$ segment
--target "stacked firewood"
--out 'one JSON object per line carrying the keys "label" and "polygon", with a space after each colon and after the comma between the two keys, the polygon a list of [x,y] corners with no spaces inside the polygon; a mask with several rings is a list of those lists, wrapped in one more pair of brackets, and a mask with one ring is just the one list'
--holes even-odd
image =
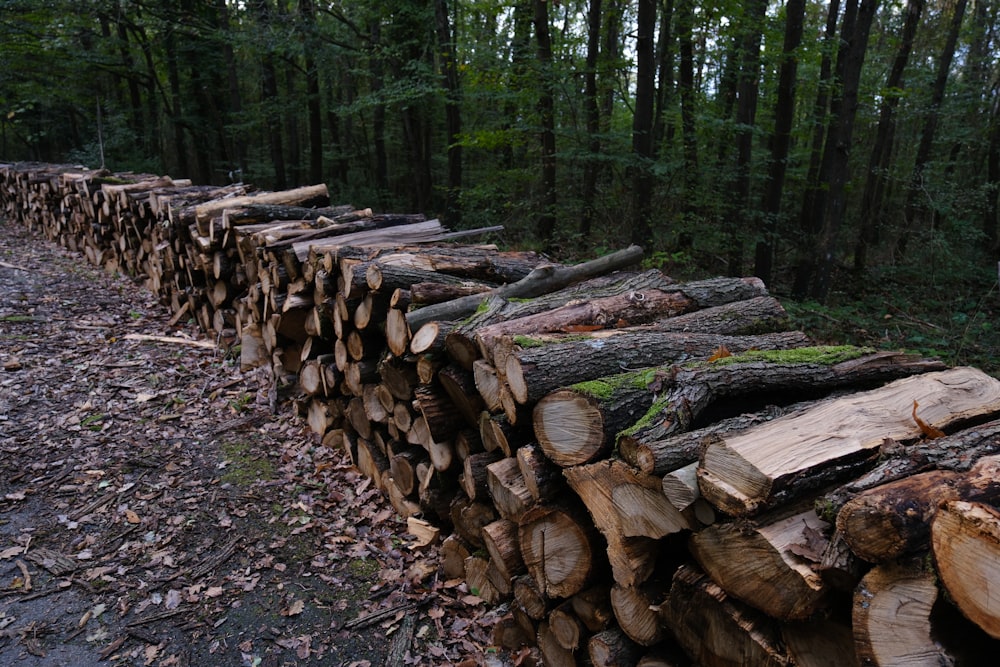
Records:
{"label": "stacked firewood", "polygon": [[864,348],[815,346],[803,333],[787,330],[785,311],[756,278],[724,278],[678,283],[656,270],[637,271],[642,250],[632,247],[583,264],[561,267],[532,252],[503,252],[492,246],[444,243],[457,237],[432,220],[331,206],[323,187],[257,194],[242,186],[208,189],[147,177],[115,177],[40,165],[0,167],[0,204],[7,215],[35,226],[99,264],[142,276],[180,316],[194,316],[208,333],[240,341],[242,366],[272,368],[277,383],[296,390],[302,413],[319,440],[342,450],[385,493],[422,544],[438,544],[445,577],[464,580],[473,594],[508,611],[493,631],[496,643],[546,665],[719,665],[984,664],[1000,637],[1000,601],[990,593],[1000,560],[1000,381],[972,368],[947,368],[937,360]]}

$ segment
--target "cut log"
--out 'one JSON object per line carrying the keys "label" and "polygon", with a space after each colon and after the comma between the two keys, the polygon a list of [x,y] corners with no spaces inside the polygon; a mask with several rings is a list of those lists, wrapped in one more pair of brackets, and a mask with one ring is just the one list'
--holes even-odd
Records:
{"label": "cut log", "polygon": [[539,625],[537,633],[537,644],[541,652],[543,660],[543,664],[547,667],[577,667],[577,662],[573,654],[573,652],[561,646],[555,636],[551,631],[549,625],[546,621],[542,621]]}
{"label": "cut log", "polygon": [[583,624],[573,611],[570,602],[566,601],[552,610],[548,617],[549,628],[557,643],[567,650],[575,651],[581,647],[582,641],[586,634]]}
{"label": "cut log", "polygon": [[453,533],[444,538],[439,548],[440,564],[446,579],[465,579],[465,561],[471,554],[471,548],[461,537]]}
{"label": "cut log", "polygon": [[639,646],[618,628],[612,628],[597,633],[588,640],[588,654],[594,667],[624,667],[635,665],[640,653]]}
{"label": "cut log", "polygon": [[700,489],[697,482],[697,462],[691,464],[665,474],[662,479],[662,486],[663,494],[672,505],[686,517],[691,524],[711,525],[715,523],[716,515],[713,507],[701,497]]}
{"label": "cut log", "polygon": [[535,502],[547,503],[559,497],[565,490],[565,481],[561,469],[546,458],[537,445],[530,444],[519,447],[516,451],[516,459],[526,487],[531,495]]}
{"label": "cut log", "polygon": [[482,537],[482,527],[494,521],[498,518],[496,511],[492,506],[486,503],[471,501],[460,494],[452,501],[450,509],[450,518],[458,535],[466,542],[476,548],[484,548],[484,543]]}
{"label": "cut log", "polygon": [[294,205],[308,208],[314,206],[328,206],[330,201],[326,184],[321,184],[282,191],[221,199],[217,199],[197,206],[195,210],[195,216],[199,222],[210,220],[212,216],[222,213],[223,209],[244,207],[249,205],[268,204]]}
{"label": "cut log", "polygon": [[645,585],[637,587],[628,587],[616,584],[611,588],[610,595],[612,607],[619,626],[628,637],[641,646],[653,646],[665,636],[665,629],[659,617],[659,606],[666,598],[666,591],[661,586]]}
{"label": "cut log", "polygon": [[614,614],[610,599],[610,588],[605,585],[597,585],[575,594],[570,600],[574,612],[590,633],[597,633],[609,628],[614,623]]}
{"label": "cut log", "polygon": [[693,566],[684,565],[675,572],[667,601],[660,607],[662,619],[689,657],[700,667],[735,667],[741,665],[756,665],[772,667],[783,667],[793,664],[787,654],[775,621],[730,597],[706,575]]}
{"label": "cut log", "polygon": [[824,606],[829,590],[812,566],[821,559],[828,541],[822,533],[828,526],[810,510],[764,520],[752,527],[734,523],[716,524],[691,535],[690,552],[705,572],[729,594],[775,618],[783,620],[803,620]]}
{"label": "cut log", "polygon": [[883,666],[915,664],[930,665],[949,665],[955,662],[933,638],[930,617],[932,607],[938,595],[934,572],[925,567],[923,562],[918,560],[911,562],[886,564],[875,567],[863,578],[854,594],[852,618],[856,650],[862,664]]}
{"label": "cut log", "polygon": [[[389,295],[396,289],[411,289],[414,284],[422,284],[424,292],[429,293],[432,289],[431,284],[440,288],[455,287],[469,290],[467,294],[474,294],[495,288],[495,284],[470,281],[466,278],[448,274],[439,270],[431,270],[393,263],[390,255],[390,261],[376,260],[366,265],[365,272],[366,282],[369,289]],[[528,269],[521,277],[528,274],[537,262],[537,257]],[[460,293],[451,298],[465,295]]]}
{"label": "cut log", "polygon": [[458,410],[467,425],[478,427],[479,423],[479,418],[485,406],[483,401],[477,393],[473,373],[455,364],[449,364],[438,371],[438,379],[442,387]]}
{"label": "cut log", "polygon": [[[498,288],[486,294],[507,298],[512,297],[532,297],[559,289],[573,283],[631,265],[639,261],[642,256],[642,249],[636,245],[623,250],[585,263],[570,267],[561,267],[553,265],[540,266],[534,269],[526,276],[518,281]],[[483,299],[483,295],[475,294],[450,301],[425,307],[409,313],[406,318],[411,330],[416,330],[428,322],[435,320],[457,320],[475,313]]]}
{"label": "cut log", "polygon": [[814,620],[786,623],[782,628],[782,634],[790,657],[795,665],[802,667],[861,667],[854,646],[852,630],[848,625],[829,619],[814,619]]}
{"label": "cut log", "polygon": [[487,558],[474,554],[465,559],[465,579],[471,593],[480,598],[488,605],[495,605],[502,599],[501,594],[490,580],[488,576],[489,562]]}
{"label": "cut log", "polygon": [[533,577],[527,573],[514,578],[512,585],[514,598],[527,616],[536,621],[546,618],[549,610],[549,600],[538,588]]}
{"label": "cut log", "polygon": [[880,463],[870,471],[823,495],[816,502],[817,514],[832,523],[845,503],[858,494],[868,489],[909,476],[926,469],[950,470],[960,472],[968,471],[976,461],[983,457],[1000,453],[1000,420],[993,420],[941,438],[926,439],[904,446],[892,440],[884,441],[880,451]]}
{"label": "cut log", "polygon": [[974,502],[952,501],[944,504],[938,511],[933,521],[931,535],[933,553],[941,583],[950,598],[964,615],[993,638],[1000,639],[1000,601],[995,594],[996,586],[1000,578],[1000,511],[994,506]]}
{"label": "cut log", "polygon": [[462,488],[471,500],[482,499],[489,499],[489,489],[487,479],[487,466],[500,460],[504,456],[500,451],[494,451],[472,454],[463,460],[463,473],[459,481]]}
{"label": "cut log", "polygon": [[595,537],[592,525],[582,513],[574,509],[548,506],[537,506],[524,513],[519,522],[518,538],[524,563],[538,590],[548,598],[563,598],[571,596],[583,589],[590,579],[594,565],[593,556]]}
{"label": "cut log", "polygon": [[647,537],[656,539],[691,528],[687,519],[667,500],[662,491],[662,480],[654,476],[641,474],[620,460],[606,460],[566,469],[564,473],[571,487],[587,507],[601,533],[619,532],[626,537]]}
{"label": "cut log", "polygon": [[594,332],[585,336],[540,338],[528,335],[515,338],[514,342],[521,347],[506,357],[505,376],[515,399],[521,403],[533,403],[555,389],[586,380],[620,373],[624,369],[657,366],[678,361],[709,357],[716,350],[723,347],[734,353],[755,349],[777,350],[809,345],[809,338],[800,332],[779,333],[750,336],[726,336],[698,333],[661,332],[638,328]]}
{"label": "cut log", "polygon": [[534,504],[534,500],[527,488],[515,458],[507,457],[487,466],[487,485],[495,507],[501,516],[518,522],[525,511]]}
{"label": "cut log", "polygon": [[835,482],[846,474],[871,465],[870,460],[877,455],[884,438],[889,437],[899,441],[916,439],[922,432],[911,416],[911,407],[916,400],[922,408],[922,418],[938,429],[1000,411],[1000,382],[975,369],[956,368],[898,380],[881,388],[827,401],[798,415],[782,417],[733,437],[716,439],[707,445],[699,469],[699,480],[703,495],[718,508],[733,515],[749,514],[809,489]]}
{"label": "cut log", "polygon": [[484,543],[492,562],[499,572],[500,576],[509,582],[516,576],[526,571],[518,540],[518,523],[505,519],[500,519],[484,526],[481,532]]}

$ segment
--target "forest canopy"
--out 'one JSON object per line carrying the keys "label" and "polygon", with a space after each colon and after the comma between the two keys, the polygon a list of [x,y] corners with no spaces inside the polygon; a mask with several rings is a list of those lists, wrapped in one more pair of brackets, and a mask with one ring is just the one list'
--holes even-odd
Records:
{"label": "forest canopy", "polygon": [[328,2],[313,0],[0,0],[0,160],[66,162],[191,178],[200,183],[250,182],[270,190],[324,182],[342,203],[438,215],[454,228],[505,224],[508,242],[565,256],[641,243],[651,259],[669,269],[760,275],[772,288],[824,303],[834,289],[855,289],[868,280],[949,280],[958,299],[995,281],[1000,171],[1000,52],[997,3],[990,0],[895,1],[637,0],[415,0]]}

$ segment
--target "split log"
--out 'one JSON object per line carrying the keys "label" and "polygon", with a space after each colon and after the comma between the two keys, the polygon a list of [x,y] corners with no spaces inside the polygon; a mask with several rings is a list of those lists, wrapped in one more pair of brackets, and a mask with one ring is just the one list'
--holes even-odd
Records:
{"label": "split log", "polygon": [[693,526],[699,524],[707,526],[716,522],[716,516],[714,508],[706,501],[702,497],[697,481],[697,463],[695,462],[667,473],[662,477],[662,491],[668,502],[684,515]]}
{"label": "split log", "polygon": [[547,667],[577,667],[577,662],[572,651],[565,648],[559,643],[546,621],[542,621],[539,625],[537,633],[537,644],[541,652],[543,660],[543,664]]}
{"label": "split log", "polygon": [[498,519],[497,511],[490,505],[486,503],[473,501],[463,497],[460,492],[452,501],[450,509],[450,518],[457,534],[466,542],[475,548],[484,548],[484,543],[482,537],[482,527]]}
{"label": "split log", "polygon": [[534,504],[534,500],[527,488],[515,458],[506,457],[487,466],[487,486],[495,508],[502,517],[517,521]]}
{"label": "split log", "polygon": [[908,664],[949,665],[955,662],[933,638],[930,617],[932,607],[938,595],[934,574],[920,559],[912,562],[886,564],[875,567],[863,578],[854,595],[852,616],[856,651],[862,664],[883,666]]}
{"label": "split log", "polygon": [[549,628],[555,639],[562,647],[571,651],[575,651],[580,648],[585,634],[585,629],[582,622],[573,612],[570,602],[566,601],[551,611],[548,617]]}
{"label": "split log", "polygon": [[518,540],[518,523],[505,519],[500,519],[484,526],[481,532],[484,543],[492,562],[499,572],[500,576],[509,582],[516,576],[526,571]]}
{"label": "split log", "polygon": [[878,465],[861,476],[825,494],[816,501],[816,511],[823,519],[832,523],[846,502],[865,490],[903,478],[925,470],[934,469],[966,472],[980,459],[1000,452],[1000,420],[992,420],[940,438],[925,439],[904,446],[892,440],[885,440],[881,447]]}
{"label": "split log", "polygon": [[444,538],[439,549],[440,565],[446,579],[465,579],[465,561],[471,554],[472,549],[461,537],[453,533]]}
{"label": "split log", "polygon": [[610,588],[605,585],[597,585],[574,594],[570,599],[573,611],[585,626],[589,632],[598,633],[609,628],[614,623],[614,614],[610,598]]}
{"label": "split log", "polygon": [[1000,602],[995,595],[996,585],[1000,577],[1000,511],[997,507],[978,502],[950,501],[940,507],[932,523],[931,540],[934,558],[942,586],[963,615],[995,639],[1000,639]]}
{"label": "split log", "polygon": [[820,561],[828,541],[822,533],[828,526],[811,510],[763,519],[758,525],[748,526],[737,523],[715,524],[692,535],[689,542],[690,552],[705,572],[729,594],[775,618],[783,620],[801,620],[809,617],[825,605],[829,589],[811,565]]}
{"label": "split log", "polygon": [[529,444],[519,447],[516,451],[516,459],[525,485],[535,502],[547,503],[559,497],[565,491],[565,480],[562,475],[562,470],[546,458],[537,445]]}
{"label": "split log", "polygon": [[772,667],[783,667],[793,664],[789,658],[774,620],[730,597],[706,575],[693,566],[686,565],[679,568],[674,575],[670,592],[665,603],[660,607],[662,619],[689,657],[700,667],[735,667],[739,665],[756,665]]}
{"label": "split log", "polygon": [[489,498],[489,489],[487,481],[487,467],[503,458],[503,454],[497,450],[470,455],[463,462],[463,473],[459,481],[462,488],[471,500],[479,498]]}
{"label": "split log", "polygon": [[662,332],[638,327],[596,332],[584,335],[537,337],[529,334],[513,339],[520,348],[506,356],[505,375],[514,398],[521,403],[533,403],[555,389],[586,380],[621,373],[623,369],[643,368],[707,357],[722,347],[734,353],[752,350],[776,350],[809,345],[809,338],[800,332],[777,333],[752,336],[727,336],[699,333]]}
{"label": "split log", "polygon": [[593,552],[595,537],[592,525],[581,512],[574,509],[539,505],[525,512],[518,523],[518,538],[524,563],[539,592],[550,598],[565,598],[581,591],[588,582],[594,570]]}
{"label": "split log", "polygon": [[921,405],[923,420],[939,429],[978,417],[988,416],[1000,410],[1000,382],[975,369],[957,368],[898,380],[878,389],[824,402],[798,415],[782,417],[733,437],[717,439],[707,445],[699,469],[699,480],[703,495],[720,510],[735,515],[751,514],[768,505],[788,499],[806,490],[835,482],[850,473],[870,465],[885,437],[901,441],[921,436],[921,428],[914,422],[909,408],[916,401]]}
{"label": "split log", "polygon": [[635,587],[616,584],[611,588],[610,595],[613,610],[619,626],[628,637],[641,646],[653,646],[665,636],[665,629],[659,617],[659,607],[666,597],[666,592],[662,587],[648,584]]}
{"label": "split log", "polygon": [[604,460],[592,464],[572,467],[563,471],[573,490],[586,505],[598,529],[605,533],[619,531],[624,537],[646,537],[657,539],[692,527],[686,518],[667,500],[662,491],[662,479],[640,473],[619,460]]}
{"label": "split log", "polygon": [[489,561],[481,556],[474,554],[465,559],[465,579],[471,593],[480,598],[488,605],[495,605],[502,599],[502,595],[490,580],[488,575]]}
{"label": "split log", "polygon": [[513,580],[512,585],[514,598],[526,615],[535,621],[544,619],[548,614],[550,605],[549,600],[539,589],[531,575],[525,574],[516,576]]}

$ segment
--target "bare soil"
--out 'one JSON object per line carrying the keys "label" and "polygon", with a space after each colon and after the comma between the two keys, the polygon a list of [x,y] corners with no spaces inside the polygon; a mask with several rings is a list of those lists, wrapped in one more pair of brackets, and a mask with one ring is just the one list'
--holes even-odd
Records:
{"label": "bare soil", "polygon": [[[379,492],[336,452],[322,447],[284,396],[273,411],[268,377],[239,373],[238,363],[219,350],[195,345],[200,335],[189,322],[169,328],[167,310],[136,281],[90,267],[83,259],[14,224],[0,223],[0,666],[108,665],[250,667],[497,664],[497,652],[489,646],[489,629],[495,615],[457,581],[442,581],[434,551],[420,548]],[[135,339],[134,334],[180,339],[169,341]]]}

